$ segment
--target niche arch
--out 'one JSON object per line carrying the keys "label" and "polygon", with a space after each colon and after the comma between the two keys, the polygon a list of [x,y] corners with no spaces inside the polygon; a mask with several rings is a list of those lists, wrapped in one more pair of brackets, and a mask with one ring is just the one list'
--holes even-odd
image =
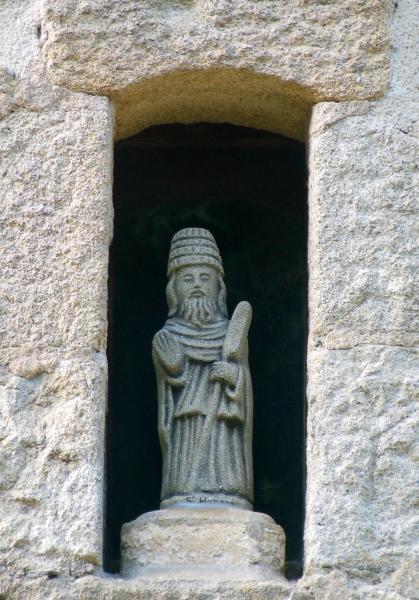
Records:
{"label": "niche arch", "polygon": [[168,68],[154,77],[135,82],[110,92],[115,114],[115,139],[121,140],[137,134],[148,127],[162,124],[225,123],[269,131],[300,141],[306,141],[312,105],[319,100],[313,90],[290,80],[285,80],[276,76],[263,74],[249,69],[218,68],[174,71]]}

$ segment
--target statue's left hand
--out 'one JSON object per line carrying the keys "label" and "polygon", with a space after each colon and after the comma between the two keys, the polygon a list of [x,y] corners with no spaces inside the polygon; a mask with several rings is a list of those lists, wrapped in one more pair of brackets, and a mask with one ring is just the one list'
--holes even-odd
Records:
{"label": "statue's left hand", "polygon": [[231,386],[235,386],[237,382],[238,376],[238,366],[232,362],[224,361],[217,361],[213,363],[211,370],[211,380],[220,382]]}

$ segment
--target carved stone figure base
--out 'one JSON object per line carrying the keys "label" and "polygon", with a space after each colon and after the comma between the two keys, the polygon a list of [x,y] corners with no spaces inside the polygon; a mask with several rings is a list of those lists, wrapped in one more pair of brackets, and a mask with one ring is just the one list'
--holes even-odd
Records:
{"label": "carved stone figure base", "polygon": [[150,578],[165,579],[170,578],[170,573],[185,580],[201,580],[206,577],[219,580],[263,580],[281,577],[284,561],[285,539],[283,530],[268,515],[235,508],[177,508],[157,511],[145,514],[122,527],[122,563],[121,576],[129,578]]}

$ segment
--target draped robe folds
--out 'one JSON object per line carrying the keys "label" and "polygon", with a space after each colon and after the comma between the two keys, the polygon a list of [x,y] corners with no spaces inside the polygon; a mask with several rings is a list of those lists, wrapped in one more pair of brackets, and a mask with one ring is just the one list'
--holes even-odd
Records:
{"label": "draped robe folds", "polygon": [[171,498],[188,497],[188,501],[215,501],[222,497],[224,502],[237,498],[251,504],[253,499],[252,436],[252,390],[247,353],[236,362],[238,375],[235,386],[216,383],[210,379],[212,364],[222,359],[222,347],[229,323],[227,319],[198,327],[179,319],[169,318],[162,330],[170,332],[179,341],[184,354],[183,371],[176,376],[171,376],[164,368],[154,351],[153,355],[157,374],[159,417],[159,434],[163,457],[162,501],[167,502]]}

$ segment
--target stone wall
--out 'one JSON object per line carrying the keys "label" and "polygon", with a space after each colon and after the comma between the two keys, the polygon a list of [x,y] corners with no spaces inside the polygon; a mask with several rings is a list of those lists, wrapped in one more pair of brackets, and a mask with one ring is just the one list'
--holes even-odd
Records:
{"label": "stone wall", "polygon": [[1,9],[1,44],[0,145],[2,209],[0,219],[1,257],[0,334],[0,489],[1,507],[0,530],[0,591],[7,598],[47,598],[49,584],[59,589],[74,578],[93,571],[102,561],[103,443],[106,388],[106,320],[108,248],[112,229],[112,116],[108,99],[86,95],[51,86],[45,79],[38,32],[40,9],[35,3],[4,2]]}
{"label": "stone wall", "polygon": [[309,139],[309,211],[310,331],[308,361],[308,481],[305,542],[306,554],[305,582],[299,585],[314,594],[319,587],[325,588],[323,597],[378,598],[416,598],[419,587],[417,561],[417,513],[415,506],[418,447],[417,443],[418,355],[419,321],[417,304],[418,288],[417,161],[418,113],[414,43],[414,3],[407,0],[397,4],[391,25],[392,45],[390,88],[382,100],[318,104],[313,111]]}
{"label": "stone wall", "polygon": [[243,1],[173,0],[62,0],[24,1],[4,0],[0,8],[0,131],[2,272],[0,302],[0,593],[6,599],[138,598],[137,588],[102,573],[103,434],[106,405],[106,318],[108,249],[112,228],[112,142],[154,123],[222,121],[268,129],[309,142],[309,212],[310,333],[308,355],[308,476],[305,574],[299,584],[245,588],[236,585],[192,587],[175,581],[168,587],[144,584],[141,598],[256,598],[405,600],[415,596],[414,559],[414,385],[417,380],[415,293],[414,168],[416,119],[414,0]]}

